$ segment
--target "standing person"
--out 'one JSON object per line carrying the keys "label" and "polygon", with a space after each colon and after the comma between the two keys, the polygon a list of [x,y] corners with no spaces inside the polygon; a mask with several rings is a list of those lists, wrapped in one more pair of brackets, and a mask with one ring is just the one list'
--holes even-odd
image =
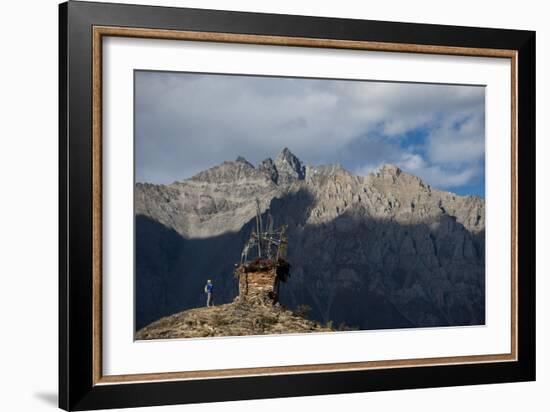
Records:
{"label": "standing person", "polygon": [[213,285],[211,280],[209,279],[207,282],[207,283],[204,288],[204,291],[207,295],[207,299],[206,306],[209,307],[214,305],[213,300]]}

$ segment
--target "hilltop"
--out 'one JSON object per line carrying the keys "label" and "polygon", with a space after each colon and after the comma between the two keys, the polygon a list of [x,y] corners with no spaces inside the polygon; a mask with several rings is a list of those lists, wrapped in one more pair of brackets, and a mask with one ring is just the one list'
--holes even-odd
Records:
{"label": "hilltop", "polygon": [[143,328],[136,333],[136,340],[180,338],[192,338],[222,336],[237,336],[321,332],[327,332],[333,330],[332,328],[307,319],[292,312],[279,305],[261,305],[242,302],[234,302],[217,306],[192,309],[162,318]]}

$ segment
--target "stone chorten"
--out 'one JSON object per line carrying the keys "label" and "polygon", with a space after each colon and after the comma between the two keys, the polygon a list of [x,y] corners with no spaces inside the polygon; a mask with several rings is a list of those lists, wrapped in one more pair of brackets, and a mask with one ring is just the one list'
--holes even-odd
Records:
{"label": "stone chorten", "polygon": [[265,304],[269,303],[274,304],[278,302],[280,282],[287,282],[290,275],[290,265],[285,258],[287,246],[286,225],[273,230],[273,220],[269,212],[267,218],[267,227],[264,229],[258,200],[256,200],[257,205],[256,220],[256,227],[243,249],[240,264],[236,265],[235,274],[239,283],[239,294],[235,301],[243,301],[254,303]]}

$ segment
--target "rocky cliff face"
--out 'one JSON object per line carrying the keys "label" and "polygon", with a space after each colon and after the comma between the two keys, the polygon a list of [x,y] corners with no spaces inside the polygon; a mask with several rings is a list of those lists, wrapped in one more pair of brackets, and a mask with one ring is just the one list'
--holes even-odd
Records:
{"label": "rocky cliff face", "polygon": [[363,329],[483,324],[485,320],[485,239],[485,208],[483,198],[460,196],[432,188],[419,179],[390,164],[367,176],[356,176],[338,166],[305,166],[286,147],[274,160],[266,159],[256,167],[242,158],[206,170],[189,179],[169,185],[136,184],[136,323],[139,328],[163,316],[203,304],[202,286],[208,278],[213,279],[218,303],[229,302],[237,295],[237,285],[232,273],[243,245],[252,230],[257,197],[264,212],[269,209],[276,225],[287,224],[289,239],[288,259],[292,264],[290,281],[281,288],[281,304],[292,308],[302,304],[311,306],[311,317],[320,322],[332,321]]}

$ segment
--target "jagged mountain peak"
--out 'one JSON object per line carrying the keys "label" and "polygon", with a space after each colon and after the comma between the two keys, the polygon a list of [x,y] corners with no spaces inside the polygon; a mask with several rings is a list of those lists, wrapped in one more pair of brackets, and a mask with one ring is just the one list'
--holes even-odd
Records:
{"label": "jagged mountain peak", "polygon": [[420,188],[428,190],[431,190],[430,185],[427,184],[419,177],[402,170],[401,168],[393,164],[385,164],[378,169],[378,170],[371,173],[369,177],[376,186],[381,184],[385,186],[390,185],[397,185],[403,188],[409,187],[412,190],[417,190]]}
{"label": "jagged mountain peak", "polygon": [[397,166],[393,164],[385,164],[380,167],[379,172],[384,173],[393,174],[391,175],[399,176],[402,172],[402,170]]}
{"label": "jagged mountain peak", "polygon": [[235,159],[235,162],[240,163],[244,163],[249,165],[253,167],[251,163],[244,157],[240,155]]}
{"label": "jagged mountain peak", "polygon": [[280,152],[277,157],[277,159],[294,159],[298,160],[298,159],[294,153],[292,153],[288,147],[284,147]]}
{"label": "jagged mountain peak", "polygon": [[302,163],[300,159],[295,155],[286,147],[285,147],[278,155],[275,161],[275,166],[278,172],[278,178],[277,183],[290,183],[296,180],[305,180],[305,167]]}
{"label": "jagged mountain peak", "polygon": [[260,162],[256,167],[240,154],[234,161],[225,161],[220,164],[198,173],[190,178],[191,181],[200,181],[213,183],[224,181],[228,182],[248,177],[256,178],[261,177],[266,177],[276,184],[288,184],[298,180],[305,180],[306,168],[299,158],[295,155],[286,147],[277,155],[275,162],[271,158],[267,158]]}
{"label": "jagged mountain peak", "polygon": [[243,157],[239,156],[235,161],[225,161],[222,163],[199,173],[190,178],[191,181],[209,183],[226,183],[239,181],[245,179],[252,179],[265,178],[262,174],[257,171],[254,166]]}

